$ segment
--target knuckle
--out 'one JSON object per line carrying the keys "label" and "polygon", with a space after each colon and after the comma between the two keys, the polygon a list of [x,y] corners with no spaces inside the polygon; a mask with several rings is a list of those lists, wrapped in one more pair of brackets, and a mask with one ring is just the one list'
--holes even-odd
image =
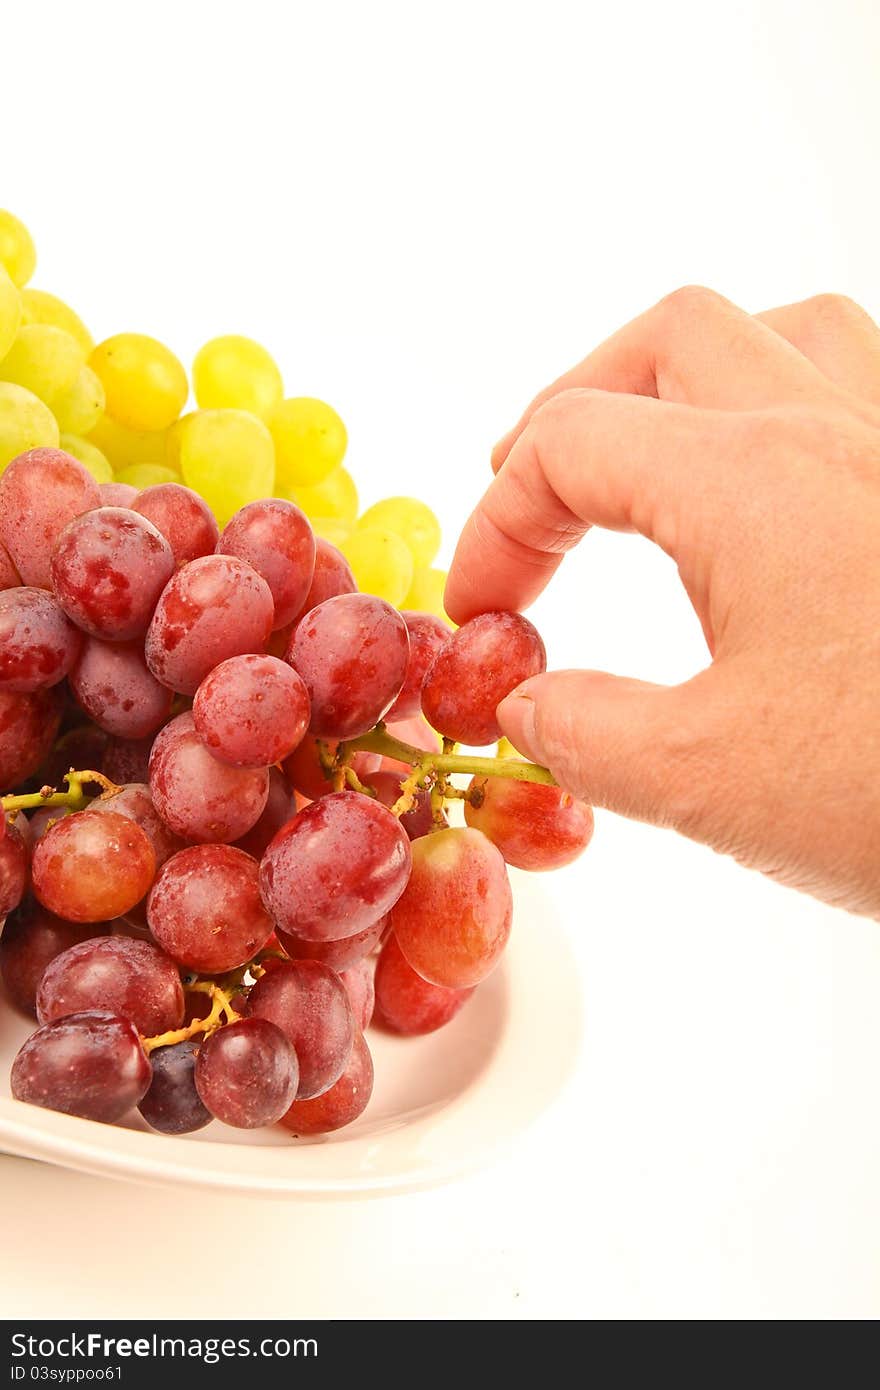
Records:
{"label": "knuckle", "polygon": [[857,323],[862,324],[867,320],[868,316],[858,303],[846,295],[835,293],[822,293],[807,299],[801,306],[801,311],[806,321],[824,327],[846,326]]}
{"label": "knuckle", "polygon": [[662,317],[690,320],[703,318],[715,312],[719,306],[725,303],[723,296],[708,287],[698,284],[687,284],[676,289],[662,298],[656,306],[656,310]]}

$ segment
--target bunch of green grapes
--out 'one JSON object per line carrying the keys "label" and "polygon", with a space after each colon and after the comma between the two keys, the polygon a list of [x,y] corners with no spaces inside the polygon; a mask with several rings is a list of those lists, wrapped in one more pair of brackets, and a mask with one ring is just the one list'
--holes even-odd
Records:
{"label": "bunch of green grapes", "polygon": [[446,573],[433,566],[441,543],[440,525],[428,505],[412,497],[391,497],[361,511],[356,483],[343,463],[348,445],[345,424],[330,404],[308,396],[285,396],[281,371],[268,350],[241,334],[215,337],[198,350],[191,371],[196,408],[186,411],[190,387],[184,367],[169,347],[144,333],[118,333],[96,344],[77,312],[55,295],[29,286],[37,256],[30,233],[14,214],[0,210],[0,472],[17,455],[37,446],[60,446],[79,460],[100,484],[124,484],[138,491],[163,482],[182,482],[206,499],[221,527],[245,504],[274,495],[295,502],[306,514],[317,534],[343,551],[360,589],[401,607],[445,616],[442,601]]}

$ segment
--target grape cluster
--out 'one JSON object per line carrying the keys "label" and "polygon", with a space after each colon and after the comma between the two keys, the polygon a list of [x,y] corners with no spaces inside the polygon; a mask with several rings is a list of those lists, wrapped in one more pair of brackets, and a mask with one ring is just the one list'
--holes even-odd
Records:
{"label": "grape cluster", "polygon": [[[22,289],[33,260],[22,224],[0,212],[0,481],[0,974],[9,1002],[39,1024],[14,1061],[11,1082],[16,1099],[110,1123],[138,1108],[149,1127],[173,1135],[199,1130],[213,1118],[244,1129],[279,1123],[294,1136],[331,1133],[360,1116],[370,1099],[374,1068],[364,1034],[373,1021],[402,1036],[430,1032],[448,1023],[497,964],[509,936],[513,906],[507,864],[539,870],[571,861],[592,836],[592,811],[518,758],[457,755],[456,742],[481,747],[499,739],[494,708],[518,683],[545,668],[544,643],[520,614],[485,613],[453,632],[442,618],[433,560],[440,536],[431,511],[409,498],[377,503],[357,523],[355,486],[341,468],[346,430],[322,402],[283,398],[279,371],[264,349],[241,337],[213,340],[195,358],[194,383],[199,409],[184,417],[187,379],[173,355],[152,339],[125,333],[96,346],[72,311],[51,296]],[[125,465],[100,481],[88,449],[59,448],[61,420]],[[338,549],[314,518],[344,515],[348,529]],[[463,802],[466,825],[451,824],[447,811]]]}

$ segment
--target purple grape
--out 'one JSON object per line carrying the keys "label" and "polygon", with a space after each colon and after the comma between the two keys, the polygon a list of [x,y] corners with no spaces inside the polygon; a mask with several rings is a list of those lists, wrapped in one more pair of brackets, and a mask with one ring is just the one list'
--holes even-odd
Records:
{"label": "purple grape", "polygon": [[[27,819],[20,814],[13,817],[0,817],[4,830],[0,843],[0,921],[18,906],[28,886],[30,857],[30,842],[27,832]],[[25,825],[24,832],[19,821]]]}
{"label": "purple grape", "polygon": [[134,1024],[107,1011],[90,1010],[56,1019],[38,1028],[18,1051],[11,1072],[11,1092],[17,1100],[93,1120],[114,1123],[136,1106],[148,1088],[152,1072]]}
{"label": "purple grape", "polygon": [[128,937],[110,936],[85,941],[66,950],[48,965],[37,991],[37,1018],[42,1023],[87,1010],[104,1010],[131,1020],[144,1036],[151,1037],[182,1026],[184,1014],[184,997],[177,965],[154,944]]}
{"label": "purple grape", "polygon": [[191,1039],[173,1045],[157,1048],[150,1053],[152,1076],[149,1088],[138,1106],[141,1115],[153,1129],[166,1134],[177,1135],[193,1132],[205,1127],[213,1118],[196,1091],[194,1074],[199,1048],[198,1041]]}
{"label": "purple grape", "polygon": [[246,1017],[219,1029],[202,1044],[195,1065],[195,1085],[202,1102],[212,1114],[225,1123],[238,1128],[250,1129],[274,1123],[284,1115],[297,1095],[299,1072],[296,1052],[282,1030],[262,1017]]}
{"label": "purple grape", "polygon": [[107,924],[76,924],[58,917],[31,898],[27,898],[8,918],[0,935],[0,976],[13,1003],[24,1012],[36,1016],[36,993],[45,970],[54,959],[72,946],[107,933]]}
{"label": "purple grape", "polygon": [[249,1017],[267,1019],[281,1029],[294,1047],[299,1063],[299,1082],[297,1098],[312,1098],[333,1085],[345,1069],[355,1036],[354,1016],[346,989],[334,971],[317,961],[275,962],[249,991]]}

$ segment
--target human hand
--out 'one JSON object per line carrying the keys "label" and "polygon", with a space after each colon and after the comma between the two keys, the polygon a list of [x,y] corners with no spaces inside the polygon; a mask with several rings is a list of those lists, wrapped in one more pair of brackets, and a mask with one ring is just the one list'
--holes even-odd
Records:
{"label": "human hand", "polygon": [[531,678],[498,706],[500,726],[520,752],[549,767],[563,787],[585,800],[635,818],[672,827],[778,879],[854,911],[880,916],[880,332],[857,304],[828,295],[753,317],[707,289],[679,290],[618,332],[536,399],[492,454],[496,476],[462,533],[448,581],[445,606],[457,622],[494,608],[525,609],[544,588],[564,556],[593,525],[647,535],[673,557],[705,634],[713,663],[689,681],[670,689],[593,671],[559,671]]}

